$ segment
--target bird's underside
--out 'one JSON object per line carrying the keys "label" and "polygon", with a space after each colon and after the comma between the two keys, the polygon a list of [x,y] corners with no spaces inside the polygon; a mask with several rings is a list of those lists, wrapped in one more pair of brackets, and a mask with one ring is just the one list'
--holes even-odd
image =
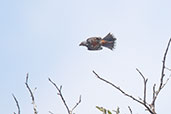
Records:
{"label": "bird's underside", "polygon": [[87,41],[88,47],[87,45],[88,50],[101,50],[102,48],[101,42],[100,44],[101,38],[99,37],[90,37],[92,38],[88,38]]}

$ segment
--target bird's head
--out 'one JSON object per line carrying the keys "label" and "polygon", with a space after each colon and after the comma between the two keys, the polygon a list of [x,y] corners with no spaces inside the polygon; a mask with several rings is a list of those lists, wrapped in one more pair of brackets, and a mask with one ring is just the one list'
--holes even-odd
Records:
{"label": "bird's head", "polygon": [[84,41],[80,43],[79,46],[88,46],[87,42],[85,41]]}

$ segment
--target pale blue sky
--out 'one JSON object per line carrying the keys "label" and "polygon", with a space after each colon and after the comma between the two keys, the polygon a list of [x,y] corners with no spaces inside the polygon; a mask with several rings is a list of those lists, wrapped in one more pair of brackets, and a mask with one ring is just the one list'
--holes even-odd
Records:
{"label": "pale blue sky", "polygon": [[[90,113],[97,114],[101,114],[95,107],[96,105],[103,106],[109,109],[114,109],[119,105],[122,114],[128,113],[128,105],[132,107],[134,114],[145,114],[144,108],[101,81],[96,78],[92,72],[93,69],[100,75],[118,85],[129,93],[142,98],[143,89],[143,83],[141,78],[135,69],[138,68],[143,72],[145,76],[149,78],[148,85],[149,100],[151,99],[152,85],[159,82],[161,70],[161,63],[164,51],[168,41],[171,36],[171,1],[167,0],[80,0],[20,0],[2,0],[0,3],[0,50],[1,54],[0,59],[0,89],[1,93],[0,98],[0,114],[10,114],[17,110],[16,106],[11,94],[14,93],[20,104],[22,114],[29,114],[33,113],[30,96],[24,84],[27,71],[30,74],[29,83],[32,88],[37,87],[35,94],[35,98],[39,114],[47,114],[49,110],[57,114],[66,114],[67,112],[60,98],[56,94],[56,90],[48,81],[48,76],[59,85],[63,85],[63,94],[69,106],[72,107],[77,101],[80,94],[82,95],[82,102],[75,111],[76,114],[86,114]],[[104,36],[109,32],[113,33],[117,39],[116,49],[113,52],[105,48],[102,51],[92,52],[83,47],[79,47],[80,42],[91,36]],[[170,113],[171,82],[170,81],[159,96],[156,107],[159,114],[164,113]],[[167,66],[171,68],[171,53],[170,50],[167,59]]]}

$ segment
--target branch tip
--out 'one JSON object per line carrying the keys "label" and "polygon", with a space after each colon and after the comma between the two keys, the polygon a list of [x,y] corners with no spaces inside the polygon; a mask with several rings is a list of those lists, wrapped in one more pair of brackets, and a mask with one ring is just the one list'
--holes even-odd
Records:
{"label": "branch tip", "polygon": [[[17,99],[13,93],[12,95],[16,103],[16,105],[18,110],[18,114],[20,114],[20,107]],[[15,111],[14,114],[16,114]]]}

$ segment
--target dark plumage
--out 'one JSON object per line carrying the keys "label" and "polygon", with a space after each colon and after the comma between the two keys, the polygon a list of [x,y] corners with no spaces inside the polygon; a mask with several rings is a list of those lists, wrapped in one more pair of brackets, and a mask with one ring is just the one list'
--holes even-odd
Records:
{"label": "dark plumage", "polygon": [[115,43],[116,39],[111,33],[108,33],[103,39],[100,37],[91,37],[87,39],[87,40],[80,43],[80,46],[85,46],[89,49],[87,50],[102,50],[102,45],[104,47],[108,47],[106,48],[113,50],[114,46],[116,42]]}

